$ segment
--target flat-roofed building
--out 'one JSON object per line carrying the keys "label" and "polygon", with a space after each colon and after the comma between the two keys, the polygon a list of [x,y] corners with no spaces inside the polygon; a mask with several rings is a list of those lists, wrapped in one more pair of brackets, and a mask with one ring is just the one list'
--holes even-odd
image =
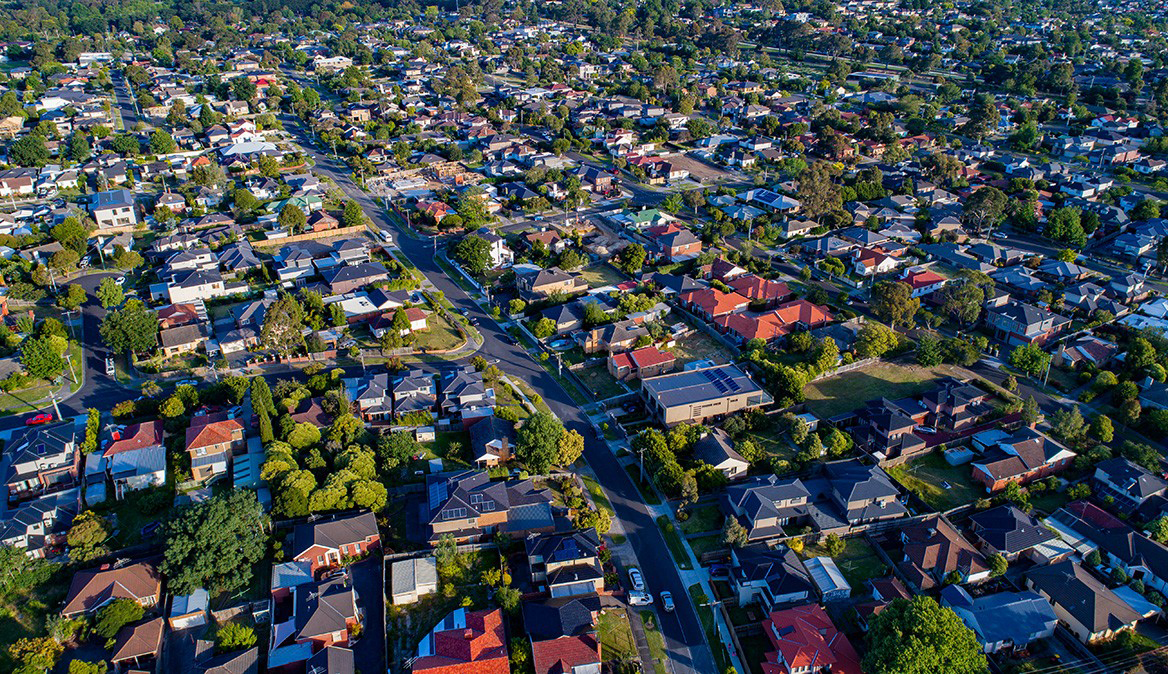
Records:
{"label": "flat-roofed building", "polygon": [[728,364],[653,377],[642,380],[642,394],[648,410],[667,426],[685,422],[702,422],[707,419],[724,416],[735,412],[764,406],[773,402],[773,398],[736,365]]}

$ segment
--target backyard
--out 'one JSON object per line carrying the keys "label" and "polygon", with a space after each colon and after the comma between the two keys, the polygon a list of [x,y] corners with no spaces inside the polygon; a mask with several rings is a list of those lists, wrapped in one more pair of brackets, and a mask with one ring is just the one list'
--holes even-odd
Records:
{"label": "backyard", "polygon": [[420,350],[433,351],[446,351],[458,348],[466,341],[460,334],[457,328],[445,317],[436,312],[428,314],[428,329],[416,333],[415,347]]}
{"label": "backyard", "polygon": [[680,525],[685,535],[706,533],[719,530],[722,526],[723,516],[718,506],[711,504],[690,509],[688,518]]}
{"label": "backyard", "polygon": [[893,400],[921,394],[932,388],[932,382],[944,374],[938,367],[928,368],[915,365],[901,365],[884,362],[877,362],[859,369],[822,379],[807,385],[804,390],[808,410],[821,419],[828,419],[861,407],[866,401],[882,397]]}
{"label": "backyard", "polygon": [[675,356],[679,368],[688,363],[701,360],[710,360],[720,364],[732,361],[732,355],[726,346],[701,330],[695,329],[690,334],[676,339],[675,345],[668,350]]}
{"label": "backyard", "polygon": [[[845,548],[841,554],[834,556],[833,560],[851,587],[854,594],[867,594],[866,582],[870,580],[888,575],[890,570],[869,543],[862,537],[844,538]],[[808,546],[802,555],[806,558],[820,556],[831,556],[819,546]]]}
{"label": "backyard", "polygon": [[983,491],[972,479],[970,466],[966,464],[955,466],[948,465],[941,453],[938,451],[905,463],[887,468],[886,472],[907,489],[915,494],[931,507],[939,511],[945,511],[954,507],[973,501],[982,496]]}
{"label": "backyard", "polygon": [[618,284],[628,280],[627,278],[609,264],[605,263],[600,263],[586,268],[579,272],[580,275],[592,288]]}

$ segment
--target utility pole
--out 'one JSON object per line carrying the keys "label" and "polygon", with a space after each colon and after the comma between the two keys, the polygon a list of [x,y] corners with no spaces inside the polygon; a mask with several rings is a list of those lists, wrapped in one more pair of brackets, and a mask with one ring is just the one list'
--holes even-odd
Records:
{"label": "utility pole", "polygon": [[58,404],[57,393],[53,392],[51,395],[51,399],[53,406],[56,420],[59,421],[61,420],[61,415]]}

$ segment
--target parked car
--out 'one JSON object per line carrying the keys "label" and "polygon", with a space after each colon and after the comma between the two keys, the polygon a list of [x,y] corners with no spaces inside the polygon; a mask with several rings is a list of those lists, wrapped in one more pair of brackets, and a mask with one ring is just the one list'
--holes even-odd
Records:
{"label": "parked car", "polygon": [[638,567],[631,567],[628,571],[630,582],[634,591],[640,592],[644,592],[646,589],[643,576]]}
{"label": "parked car", "polygon": [[674,603],[672,597],[671,592],[667,591],[664,591],[660,593],[661,602],[666,612],[674,612]]}
{"label": "parked car", "polygon": [[918,432],[928,434],[934,434],[937,432],[935,428],[921,425],[917,425],[914,429]]}
{"label": "parked car", "polygon": [[653,598],[651,594],[644,592],[639,592],[633,591],[628,594],[628,600],[630,605],[635,606],[647,606],[653,604]]}
{"label": "parked car", "polygon": [[710,576],[713,578],[728,578],[730,574],[730,567],[725,564],[715,564],[710,566]]}
{"label": "parked car", "polygon": [[41,413],[25,421],[25,426],[31,426],[45,424],[53,421],[54,417],[52,413]]}
{"label": "parked car", "polygon": [[197,387],[199,383],[196,379],[185,379],[177,382],[176,387],[188,385]]}
{"label": "parked car", "polygon": [[118,276],[115,280],[116,284],[120,286],[123,286],[126,282],[126,277],[124,276]]}

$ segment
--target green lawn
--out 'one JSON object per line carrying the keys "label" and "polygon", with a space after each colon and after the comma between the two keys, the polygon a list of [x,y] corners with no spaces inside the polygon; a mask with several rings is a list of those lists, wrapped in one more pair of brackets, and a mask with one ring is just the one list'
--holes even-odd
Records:
{"label": "green lawn", "polygon": [[435,440],[431,443],[425,443],[421,445],[434,456],[425,458],[442,458],[447,461],[469,465],[468,457],[470,452],[468,432],[463,431],[444,431],[435,433]]}
{"label": "green lawn", "polygon": [[609,285],[616,285],[628,280],[624,275],[607,263],[601,263],[586,268],[580,272],[580,276],[588,283],[590,287],[599,287]]}
{"label": "green lawn", "polygon": [[823,419],[829,419],[840,414],[859,408],[868,400],[883,397],[894,399],[920,394],[932,388],[932,382],[940,376],[937,368],[927,368],[914,365],[906,366],[883,362],[878,362],[869,366],[817,381],[807,385],[804,390],[808,410]]}
{"label": "green lawn", "polygon": [[777,423],[762,431],[750,431],[744,434],[742,439],[749,440],[769,455],[783,459],[790,460],[796,457],[799,450],[792,445],[788,437]]}
{"label": "green lawn", "polygon": [[658,625],[656,613],[650,610],[640,612],[646,638],[653,661],[650,665],[654,674],[667,674],[666,664],[667,658],[664,643],[664,638]]}
{"label": "green lawn", "polygon": [[712,650],[720,672],[725,672],[731,665],[729,655],[716,626],[712,606],[702,604],[708,604],[710,600],[707,596],[699,583],[690,586],[688,590],[707,637],[708,642]]}
{"label": "green lawn", "polygon": [[930,454],[897,466],[889,467],[886,472],[907,489],[915,494],[933,508],[942,511],[973,501],[984,495],[984,490],[972,481],[970,464],[950,466],[938,450]]}
{"label": "green lawn", "polygon": [[692,534],[703,533],[717,530],[721,528],[723,520],[723,516],[717,505],[705,505],[690,510],[688,519],[680,524],[684,534]]}
{"label": "green lawn", "polygon": [[637,648],[632,633],[628,615],[624,610],[610,609],[601,613],[597,621],[600,640],[602,657],[607,661],[637,660],[638,656]]}
{"label": "green lawn", "polygon": [[627,393],[628,391],[618,380],[609,373],[606,366],[604,364],[572,371],[594,395],[597,400],[602,400]]}
{"label": "green lawn", "polygon": [[[615,518],[615,513],[609,500],[596,480],[590,476],[584,475],[580,475],[581,478],[596,508],[607,512],[611,518]],[[623,542],[624,536],[614,535],[612,537],[615,542]]]}
{"label": "green lawn", "polygon": [[[865,594],[865,584],[868,580],[883,577],[889,574],[890,570],[872,547],[861,537],[845,538],[845,551],[833,559],[855,594]],[[826,551],[816,546],[808,546],[803,553],[804,558],[820,556],[829,556]]]}
{"label": "green lawn", "polygon": [[464,344],[466,340],[461,335],[457,329],[444,317],[433,311],[428,317],[428,326],[427,330],[416,333],[416,340],[414,346],[419,349],[424,349],[430,351],[445,351],[455,349]]}
{"label": "green lawn", "polygon": [[719,550],[724,550],[727,546],[724,544],[722,534],[719,533],[706,536],[702,536],[689,539],[687,541],[695,555],[700,560],[702,555],[711,552]]}
{"label": "green lawn", "polygon": [[630,464],[625,467],[633,481],[637,486],[644,502],[650,505],[659,505],[661,502],[656,492],[650,484],[641,479],[641,469],[639,464]]}
{"label": "green lawn", "polygon": [[657,523],[664,537],[665,541],[679,568],[685,570],[690,570],[693,568],[687,551],[685,545],[672,521],[667,516],[663,515],[657,518]]}

